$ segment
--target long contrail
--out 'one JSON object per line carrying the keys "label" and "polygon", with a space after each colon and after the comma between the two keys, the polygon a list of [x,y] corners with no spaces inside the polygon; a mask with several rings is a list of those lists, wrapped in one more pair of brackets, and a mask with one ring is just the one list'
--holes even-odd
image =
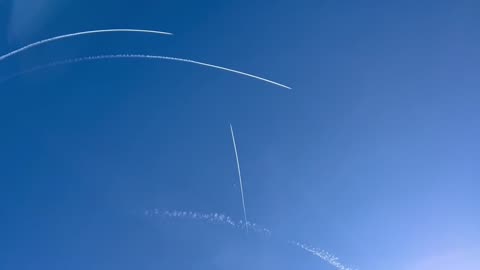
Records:
{"label": "long contrail", "polygon": [[164,60],[181,62],[204,66],[233,73],[245,76],[284,88],[291,89],[291,87],[279,83],[265,78],[248,73],[220,66],[194,60],[174,57],[157,55],[133,54],[112,54],[110,55],[102,55],[82,57],[63,60],[57,61],[34,67],[30,69],[16,73],[1,80],[0,83],[11,79],[21,75],[45,69],[62,65],[72,64],[81,62],[101,60],[109,59],[130,58],[135,58],[155,60]]}
{"label": "long contrail", "polygon": [[117,29],[105,29],[85,31],[61,35],[49,38],[32,43],[10,52],[1,56],[0,57],[0,62],[12,56],[21,52],[37,46],[59,40],[77,36],[94,34],[112,32],[136,32],[152,34],[165,35],[173,35],[172,33],[153,30],[137,29],[126,29],[121,28]]}
{"label": "long contrail", "polygon": [[[236,222],[232,218],[227,215],[219,213],[204,213],[192,211],[172,210],[174,211],[155,209],[145,210],[144,215],[148,217],[158,217],[180,219],[186,219],[206,222],[212,224],[218,224],[227,225],[235,229],[241,229],[245,227],[242,220]],[[309,253],[319,258],[339,270],[355,270],[355,269],[345,265],[340,262],[338,257],[324,250],[312,247],[297,241],[285,241],[285,239],[277,238],[278,239],[289,244],[297,247],[304,251]],[[276,238],[270,229],[263,227],[251,222],[247,222],[248,225],[252,231],[261,235]]]}
{"label": "long contrail", "polygon": [[236,144],[233,128],[231,124],[230,123],[230,128],[233,145],[235,154],[237,169],[239,180],[241,196],[243,209],[246,230],[248,233],[248,225],[246,209],[245,204],[243,187],[243,183],[242,179],[240,166]]}

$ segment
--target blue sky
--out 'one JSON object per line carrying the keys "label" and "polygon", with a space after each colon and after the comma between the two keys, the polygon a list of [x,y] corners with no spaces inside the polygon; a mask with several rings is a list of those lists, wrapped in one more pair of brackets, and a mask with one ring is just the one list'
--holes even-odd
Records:
{"label": "blue sky", "polygon": [[[293,92],[242,76],[185,63],[123,59],[67,65],[27,74],[0,85],[0,269],[336,269],[319,258],[286,243],[294,239],[334,253],[343,264],[361,269],[474,269],[480,267],[478,177],[480,103],[478,5],[475,1],[343,1],[154,1],[112,1],[0,0],[0,54],[41,39],[65,33],[104,28],[139,28],[173,32],[174,37],[119,33],[80,37],[39,46],[0,63],[0,77],[53,61],[98,54],[137,53],[189,58],[253,73],[294,87]],[[144,209],[180,210],[224,213],[239,221],[243,215],[229,124],[234,126],[244,181],[245,197],[249,220],[272,229],[272,238],[195,220],[144,217]]]}

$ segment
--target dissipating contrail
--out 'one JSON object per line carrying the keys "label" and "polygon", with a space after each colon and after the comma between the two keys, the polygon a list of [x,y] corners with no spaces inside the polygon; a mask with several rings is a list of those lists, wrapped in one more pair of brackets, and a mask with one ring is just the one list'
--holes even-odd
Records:
{"label": "dissipating contrail", "polygon": [[173,35],[172,33],[160,31],[153,30],[139,29],[116,28],[114,29],[104,29],[85,31],[66,34],[53,37],[45,39],[29,44],[0,56],[0,62],[12,56],[37,46],[55,41],[73,37],[77,36],[95,34],[101,33],[116,32],[134,32],[151,34],[164,35]]}
{"label": "dissipating contrail", "polygon": [[339,270],[354,270],[356,269],[346,266],[339,262],[339,258],[335,256],[324,250],[321,250],[296,241],[290,241],[289,243],[302,249],[312,254],[313,255],[318,257],[333,266]]}
{"label": "dissipating contrail", "polygon": [[193,64],[207,67],[225,71],[248,77],[268,83],[277,86],[288,89],[292,89],[292,88],[283,84],[255,75],[237,70],[221,66],[198,61],[189,59],[166,56],[157,55],[137,54],[112,54],[106,55],[89,56],[69,59],[52,62],[42,65],[36,66],[27,70],[21,71],[0,80],[0,83],[4,82],[16,77],[26,74],[41,70],[48,68],[52,68],[58,66],[71,64],[83,62],[103,60],[112,59],[122,59],[129,58],[140,59],[159,60],[163,60],[181,62]]}
{"label": "dissipating contrail", "polygon": [[[153,209],[145,210],[144,215],[148,217],[156,217],[193,220],[206,222],[210,224],[216,224],[227,225],[235,229],[243,229],[247,224],[252,232],[269,237],[275,236],[270,229],[264,227],[252,222],[245,223],[241,220],[237,221],[233,220],[230,216],[220,213],[205,213],[193,211],[175,210],[162,210],[155,208]],[[279,240],[283,241],[315,256],[339,270],[356,270],[353,268],[346,266],[340,262],[338,257],[324,250],[312,247],[297,241],[286,241],[280,238]]]}
{"label": "dissipating contrail", "polygon": [[228,225],[233,228],[238,229],[242,229],[248,226],[253,232],[261,234],[266,236],[270,236],[272,231],[255,223],[249,222],[246,223],[242,220],[236,221],[229,216],[221,213],[204,213],[192,211],[168,210],[151,209],[144,211],[144,215],[148,217],[155,217],[153,216],[169,218],[189,219],[193,220],[204,221],[208,223]]}
{"label": "dissipating contrail", "polygon": [[238,154],[235,137],[232,125],[230,123],[230,129],[233,146],[234,150],[237,168],[237,170],[239,181],[240,190],[242,203],[244,218],[246,226],[246,230],[248,233],[248,225],[246,208],[245,203],[243,185],[242,175],[241,172],[239,159]]}

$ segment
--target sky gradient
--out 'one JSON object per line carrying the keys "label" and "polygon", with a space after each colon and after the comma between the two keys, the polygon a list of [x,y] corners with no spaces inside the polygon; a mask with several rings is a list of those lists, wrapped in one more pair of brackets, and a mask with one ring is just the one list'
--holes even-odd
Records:
{"label": "sky gradient", "polygon": [[[51,36],[96,29],[135,28],[172,32],[174,36],[159,36],[136,33],[112,33],[78,37],[39,46],[0,62],[0,78],[55,61],[102,54],[148,54],[191,59],[247,72],[293,87],[289,90],[236,74],[187,63],[138,59],[113,59],[58,66],[22,75],[0,85],[0,269],[147,269],[336,269],[331,265],[288,242],[299,241],[339,256],[341,263],[358,269],[427,270],[480,269],[479,167],[480,107],[479,47],[480,4],[474,1],[295,1],[124,1],[116,1],[4,0],[0,2],[0,55]],[[242,172],[247,219],[273,231],[269,237],[216,222],[145,215],[145,209],[176,210],[226,214],[238,223],[244,216],[229,123],[233,124]]]}

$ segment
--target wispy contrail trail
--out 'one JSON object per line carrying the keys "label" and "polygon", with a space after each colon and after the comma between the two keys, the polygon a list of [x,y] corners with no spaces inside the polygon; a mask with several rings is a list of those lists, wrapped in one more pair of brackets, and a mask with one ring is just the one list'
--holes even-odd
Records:
{"label": "wispy contrail trail", "polygon": [[[237,222],[227,215],[219,213],[204,213],[192,211],[183,211],[175,210],[171,211],[167,210],[163,211],[155,208],[150,210],[144,210],[144,216],[153,217],[155,216],[167,218],[185,219],[202,221],[213,224],[219,224],[228,225],[235,229],[243,229],[245,224],[242,220]],[[339,262],[339,258],[329,252],[312,247],[297,241],[288,241],[288,244],[295,246],[319,258],[339,270],[355,270],[355,268],[348,267]],[[253,232],[270,237],[274,236],[270,229],[263,227],[251,222],[246,223]],[[283,238],[278,239],[286,242]]]}
{"label": "wispy contrail trail", "polygon": [[114,54],[110,55],[102,55],[82,57],[63,60],[57,61],[34,67],[30,69],[16,73],[1,80],[0,83],[11,79],[21,75],[45,69],[62,65],[72,64],[81,62],[101,60],[109,59],[128,58],[135,58],[155,60],[165,60],[181,62],[189,63],[221,70],[245,76],[269,83],[286,89],[290,89],[292,88],[287,86],[271,80],[266,79],[262,77],[236,70],[220,66],[202,62],[189,59],[180,58],[167,56],[153,55],[135,54]]}
{"label": "wispy contrail trail", "polygon": [[355,270],[355,269],[348,267],[344,265],[339,262],[339,258],[333,255],[326,251],[311,247],[299,242],[294,241],[290,241],[289,243],[298,247],[320,258],[331,265],[340,270]]}
{"label": "wispy contrail trail", "polygon": [[158,209],[151,209],[144,212],[145,216],[155,216],[173,218],[178,218],[205,221],[209,223],[220,224],[228,225],[236,229],[241,229],[247,226],[253,231],[258,233],[270,236],[271,232],[269,229],[262,227],[254,223],[249,222],[245,224],[243,221],[235,221],[230,217],[224,214],[218,213],[204,213],[192,211],[183,211],[175,210],[171,211],[167,210],[162,211]]}
{"label": "wispy contrail trail", "polygon": [[236,161],[237,169],[239,180],[240,189],[242,202],[244,217],[245,222],[246,226],[246,230],[248,233],[248,226],[247,215],[246,210],[244,197],[243,184],[241,172],[239,159],[238,157],[238,153],[236,145],[236,142],[232,125],[230,123],[230,128],[231,134],[234,150]]}
{"label": "wispy contrail trail", "polygon": [[138,29],[126,29],[120,28],[122,29],[105,29],[86,31],[78,32],[67,34],[57,36],[49,38],[32,43],[10,52],[1,56],[0,57],[0,62],[12,56],[21,52],[40,45],[58,40],[64,39],[77,36],[95,34],[99,33],[114,32],[136,32],[153,34],[166,35],[173,35],[172,33],[152,30]]}

